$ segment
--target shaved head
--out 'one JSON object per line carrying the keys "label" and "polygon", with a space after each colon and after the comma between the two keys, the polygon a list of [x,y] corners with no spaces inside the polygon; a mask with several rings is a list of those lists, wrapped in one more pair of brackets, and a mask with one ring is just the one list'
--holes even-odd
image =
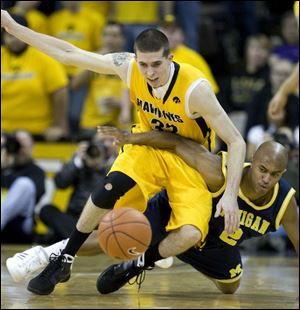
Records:
{"label": "shaved head", "polygon": [[269,162],[275,165],[278,169],[279,170],[285,170],[287,166],[288,162],[288,150],[281,144],[277,142],[273,141],[267,141],[260,145],[258,149],[256,151],[253,157],[253,161],[259,160],[260,161],[266,158],[267,158]]}

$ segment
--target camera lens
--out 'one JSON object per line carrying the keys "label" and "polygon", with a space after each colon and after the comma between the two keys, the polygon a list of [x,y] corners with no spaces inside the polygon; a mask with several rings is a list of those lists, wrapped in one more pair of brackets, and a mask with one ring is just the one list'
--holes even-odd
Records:
{"label": "camera lens", "polygon": [[100,156],[101,154],[101,149],[95,144],[90,144],[87,149],[86,151],[87,155],[91,158],[96,158]]}

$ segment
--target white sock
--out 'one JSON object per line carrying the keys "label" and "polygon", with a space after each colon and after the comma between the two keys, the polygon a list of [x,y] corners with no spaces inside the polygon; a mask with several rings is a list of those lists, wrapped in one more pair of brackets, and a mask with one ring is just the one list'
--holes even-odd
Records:
{"label": "white sock", "polygon": [[63,240],[58,242],[54,244],[47,247],[43,247],[43,249],[45,252],[47,256],[48,261],[51,254],[54,253],[56,255],[60,255],[62,251],[65,247],[69,239],[65,239]]}

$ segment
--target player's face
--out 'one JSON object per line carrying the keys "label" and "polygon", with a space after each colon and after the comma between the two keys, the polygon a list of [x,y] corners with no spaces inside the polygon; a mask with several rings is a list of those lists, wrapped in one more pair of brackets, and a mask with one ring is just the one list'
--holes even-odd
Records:
{"label": "player's face", "polygon": [[251,177],[253,187],[255,191],[259,194],[263,195],[270,191],[280,179],[286,170],[281,164],[271,159],[267,156],[263,156],[262,158],[254,159],[252,163],[252,179]]}
{"label": "player's face", "polygon": [[110,53],[114,52],[118,52],[121,51],[124,44],[124,40],[121,28],[117,25],[108,25],[104,28],[102,36],[103,46],[103,47],[107,49]]}
{"label": "player's face", "polygon": [[145,78],[147,82],[151,87],[156,88],[162,86],[166,84],[169,78],[170,70],[170,64],[174,55],[171,54],[166,57],[163,54],[163,48],[159,51],[155,52],[150,52],[144,53],[137,50],[136,55],[136,60],[138,64],[140,71]]}

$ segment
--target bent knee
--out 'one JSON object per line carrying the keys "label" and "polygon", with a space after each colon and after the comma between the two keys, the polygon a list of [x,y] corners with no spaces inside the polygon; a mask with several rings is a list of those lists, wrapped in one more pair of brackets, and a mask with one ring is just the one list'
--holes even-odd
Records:
{"label": "bent knee", "polygon": [[196,227],[192,225],[185,225],[180,228],[180,231],[184,238],[183,238],[186,242],[190,243],[190,246],[194,246],[196,244],[201,240],[201,235],[202,237],[201,231]]}
{"label": "bent knee", "polygon": [[216,285],[220,291],[224,294],[234,294],[238,289],[240,285],[240,280],[238,280],[232,283],[222,283],[215,281]]}

